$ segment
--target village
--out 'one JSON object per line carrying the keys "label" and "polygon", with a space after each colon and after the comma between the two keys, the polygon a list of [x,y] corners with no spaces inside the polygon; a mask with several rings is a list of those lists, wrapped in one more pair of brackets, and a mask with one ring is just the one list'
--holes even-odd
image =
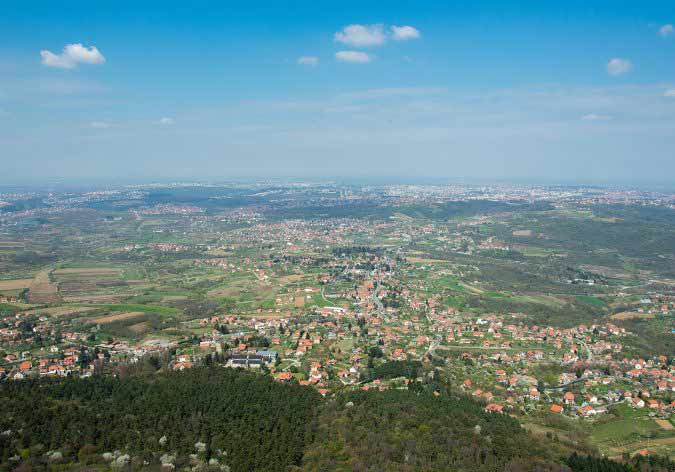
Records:
{"label": "village", "polygon": [[[404,289],[401,296],[405,309],[382,306],[388,294],[379,284],[387,281],[388,273],[377,269],[355,291],[355,310],[332,306],[314,307],[301,317],[274,317],[275,309],[261,310],[258,316],[217,315],[191,321],[195,328],[203,328],[203,335],[189,343],[152,340],[137,345],[117,338],[94,343],[92,333],[66,330],[55,318],[20,313],[1,319],[0,340],[5,351],[0,377],[18,380],[35,376],[88,376],[117,364],[133,364],[150,356],[171,353],[166,366],[177,371],[208,362],[220,361],[225,367],[261,369],[278,380],[314,386],[324,396],[342,388],[376,389],[405,388],[405,384],[431,372],[440,372],[467,394],[484,403],[486,410],[525,412],[533,410],[547,410],[558,414],[592,419],[607,412],[613,405],[624,403],[635,409],[647,408],[654,418],[668,419],[674,412],[675,370],[671,359],[662,354],[647,358],[625,357],[622,342],[633,334],[611,323],[561,328],[528,324],[524,315],[516,313],[476,315],[439,307],[434,297],[422,301]],[[412,377],[375,378],[369,373],[374,365],[393,361],[416,362],[421,366]],[[288,302],[302,306],[299,302],[323,291],[318,286],[302,288],[288,294]],[[12,351],[12,346],[24,346],[38,339],[50,346],[37,351]],[[672,303],[657,306],[659,312],[667,316],[673,309]]]}

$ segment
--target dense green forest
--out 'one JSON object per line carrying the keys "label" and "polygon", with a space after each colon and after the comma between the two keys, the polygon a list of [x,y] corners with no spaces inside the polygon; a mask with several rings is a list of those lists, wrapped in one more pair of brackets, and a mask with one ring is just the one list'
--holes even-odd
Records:
{"label": "dense green forest", "polygon": [[[301,460],[308,427],[314,418],[319,396],[313,389],[274,382],[268,378],[250,373],[221,368],[197,368],[190,371],[121,378],[109,376],[96,376],[86,379],[42,380],[1,383],[0,390],[3,413],[0,417],[0,449],[2,463],[6,468],[17,461],[11,457],[17,456],[38,470],[47,460],[69,462],[96,462],[104,452],[112,453],[117,450],[129,455],[129,464],[159,463],[161,456],[172,457],[177,468],[190,462],[193,453],[202,461],[228,465],[232,471],[284,471]],[[49,451],[59,451],[54,459],[50,456]]]}
{"label": "dense green forest", "polygon": [[638,455],[624,463],[619,463],[608,459],[589,456],[584,456],[573,453],[566,462],[573,472],[671,472],[675,471],[675,463],[663,457],[644,456]]}
{"label": "dense green forest", "polygon": [[429,471],[652,472],[673,471],[674,463],[658,458],[639,458],[623,464],[595,457],[573,455],[566,445],[551,439],[535,439],[511,416],[484,412],[484,407],[471,399],[451,393],[448,387],[437,382],[415,383],[407,390],[345,392],[323,402],[313,388],[279,383],[251,372],[213,367],[200,367],[182,372],[137,373],[121,376],[94,376],[90,378],[42,379],[0,383],[0,398],[4,409],[0,419],[0,470],[148,471],[171,470],[211,471],[400,471],[404,472]]}

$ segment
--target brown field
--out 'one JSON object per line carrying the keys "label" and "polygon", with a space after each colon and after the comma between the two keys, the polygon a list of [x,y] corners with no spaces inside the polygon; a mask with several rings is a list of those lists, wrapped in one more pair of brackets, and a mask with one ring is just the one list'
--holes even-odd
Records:
{"label": "brown field", "polygon": [[297,282],[303,279],[308,276],[301,274],[290,274],[292,275],[288,275],[280,277],[276,280],[280,283],[279,284],[283,285]]}
{"label": "brown field", "polygon": [[91,291],[95,290],[98,286],[94,283],[72,282],[59,282],[59,289],[62,293],[67,294],[72,294],[72,292],[76,292]]}
{"label": "brown field", "polygon": [[40,309],[32,310],[27,313],[41,314],[48,315],[56,317],[82,313],[97,309],[94,307],[76,307],[63,306],[59,307],[52,307]]}
{"label": "brown field", "polygon": [[0,241],[0,249],[18,249],[25,248],[25,243],[17,241]]}
{"label": "brown field", "polygon": [[0,280],[0,291],[14,290],[18,290],[22,289],[27,288],[32,284],[33,279],[13,279],[11,280]]}
{"label": "brown field", "polygon": [[95,295],[73,296],[68,296],[64,297],[64,301],[72,303],[114,303],[119,302],[125,298],[136,295],[132,293],[119,293],[121,294],[107,295]]}
{"label": "brown field", "polygon": [[144,315],[144,312],[126,312],[113,315],[108,315],[87,320],[91,323],[98,324],[106,324],[118,321],[136,318]]}
{"label": "brown field", "polygon": [[238,287],[227,287],[223,288],[217,288],[209,291],[207,296],[214,297],[237,297],[244,290]]}
{"label": "brown field", "polygon": [[161,301],[163,302],[176,301],[187,300],[188,298],[187,296],[177,295],[174,295],[170,296],[166,296],[162,297]]}
{"label": "brown field", "polygon": [[459,282],[458,284],[462,287],[466,289],[475,294],[480,295],[486,292],[482,289],[468,284],[464,282]]}
{"label": "brown field", "polygon": [[146,322],[137,323],[129,326],[128,327],[129,330],[137,334],[139,334],[143,333],[147,331],[151,328],[150,323],[146,321]]}
{"label": "brown field", "polygon": [[29,288],[28,298],[31,303],[59,303],[61,299],[58,293],[58,288],[56,284],[51,283],[50,278],[51,269],[45,269],[36,274]]}
{"label": "brown field", "polygon": [[669,421],[664,419],[655,419],[654,421],[664,430],[670,431],[675,430],[675,426]]}
{"label": "brown field", "polygon": [[446,263],[450,262],[446,260],[433,259],[429,259],[418,257],[406,257],[407,261],[411,263],[422,263],[422,264],[426,263],[430,264],[439,263]]}
{"label": "brown field", "polygon": [[251,318],[269,320],[284,318],[287,318],[294,315],[290,312],[286,311],[285,312],[273,313],[242,313],[240,316],[243,318]]}
{"label": "brown field", "polygon": [[69,274],[86,275],[118,275],[122,273],[122,270],[117,268],[64,268],[62,269],[57,269],[53,271],[53,275],[65,275]]}
{"label": "brown field", "polygon": [[514,230],[512,233],[513,236],[524,237],[530,237],[533,235],[533,231],[529,229],[525,230]]}
{"label": "brown field", "polygon": [[655,315],[651,313],[627,312],[622,312],[614,314],[609,318],[613,319],[618,320],[643,319],[651,319],[655,318]]}
{"label": "brown field", "polygon": [[619,270],[604,266],[583,264],[579,267],[584,270],[602,275],[606,277],[622,279],[630,279],[633,277],[631,275],[624,271]]}

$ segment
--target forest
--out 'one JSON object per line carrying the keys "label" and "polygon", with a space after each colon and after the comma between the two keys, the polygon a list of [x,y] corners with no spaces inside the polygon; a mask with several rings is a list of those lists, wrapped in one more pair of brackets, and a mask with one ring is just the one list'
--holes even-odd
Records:
{"label": "forest", "polygon": [[0,470],[33,471],[49,470],[100,471],[116,470],[287,471],[442,471],[657,472],[674,471],[675,463],[661,458],[639,458],[620,463],[593,456],[576,455],[568,446],[551,438],[535,438],[509,415],[486,412],[483,405],[453,392],[449,386],[436,381],[414,382],[405,390],[339,392],[335,398],[322,400],[314,389],[292,383],[282,383],[248,371],[203,366],[181,372],[130,371],[116,376],[96,375],[89,378],[42,379],[1,382],[0,395],[4,413],[0,417]]}
{"label": "forest", "polygon": [[117,457],[111,463],[137,471],[139,466],[169,461],[178,468],[197,461],[228,466],[232,471],[285,471],[291,465],[300,463],[307,438],[307,428],[315,417],[319,397],[315,390],[291,384],[281,384],[259,375],[230,369],[205,367],[178,372],[123,377],[95,376],[90,378],[44,379],[0,383],[0,400],[4,407],[0,419],[0,459],[4,470],[10,470],[18,461],[28,467],[23,470],[46,470],[50,463],[79,463],[89,470],[112,454]]}

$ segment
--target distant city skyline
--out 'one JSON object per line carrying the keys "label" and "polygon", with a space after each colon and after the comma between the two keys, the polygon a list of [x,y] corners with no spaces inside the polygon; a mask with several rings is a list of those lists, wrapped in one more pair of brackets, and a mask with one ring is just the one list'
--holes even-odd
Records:
{"label": "distant city skyline", "polygon": [[255,2],[213,5],[206,2],[143,2],[87,3],[77,0],[65,7],[49,2],[8,2],[0,19],[0,165],[3,183],[94,180],[127,181],[270,178],[325,178],[385,181],[506,182],[617,185],[671,185],[675,169],[675,3],[664,1],[571,1],[560,3],[527,1],[437,2],[414,4],[407,2]]}

